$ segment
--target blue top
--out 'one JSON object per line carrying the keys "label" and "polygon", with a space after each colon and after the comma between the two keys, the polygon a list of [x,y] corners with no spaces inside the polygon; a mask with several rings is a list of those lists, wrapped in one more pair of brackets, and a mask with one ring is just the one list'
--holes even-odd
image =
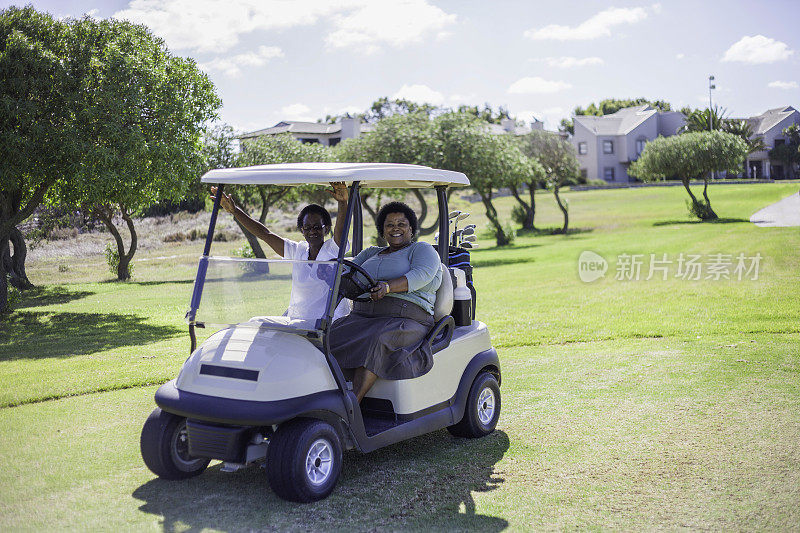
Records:
{"label": "blue top", "polygon": [[408,282],[408,292],[402,293],[391,293],[387,296],[406,300],[418,305],[432,315],[437,291],[441,283],[442,275],[441,260],[434,247],[425,242],[415,242],[397,251],[384,254],[378,253],[386,248],[380,247],[369,247],[353,258],[353,262],[360,265],[377,281],[387,281],[398,277],[405,276]]}

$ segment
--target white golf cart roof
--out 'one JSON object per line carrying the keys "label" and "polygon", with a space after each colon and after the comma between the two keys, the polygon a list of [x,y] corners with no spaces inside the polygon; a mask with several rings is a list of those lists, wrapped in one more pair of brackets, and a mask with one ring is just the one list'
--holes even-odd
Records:
{"label": "white golf cart roof", "polygon": [[438,169],[417,165],[382,163],[328,163],[311,162],[303,163],[276,164],[234,168],[217,169],[207,172],[201,179],[202,183],[254,185],[281,185],[290,186],[308,184],[327,184],[331,182],[347,182],[360,181],[360,187],[373,188],[426,188],[436,186],[469,186],[469,179],[462,173]]}

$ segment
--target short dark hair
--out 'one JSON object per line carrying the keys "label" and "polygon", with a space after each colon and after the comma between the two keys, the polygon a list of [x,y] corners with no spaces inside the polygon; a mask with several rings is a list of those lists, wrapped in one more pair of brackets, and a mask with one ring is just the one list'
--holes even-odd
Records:
{"label": "short dark hair", "polygon": [[312,212],[318,214],[322,217],[324,225],[328,228],[331,228],[332,222],[329,212],[323,207],[317,204],[309,204],[302,209],[299,214],[297,220],[297,227],[302,229],[304,217]]}
{"label": "short dark hair", "polygon": [[414,211],[406,204],[402,202],[395,201],[387,204],[382,207],[379,212],[376,219],[376,227],[379,236],[383,236],[383,227],[387,216],[391,213],[402,213],[408,220],[410,224],[413,236],[417,235],[418,225],[418,220]]}

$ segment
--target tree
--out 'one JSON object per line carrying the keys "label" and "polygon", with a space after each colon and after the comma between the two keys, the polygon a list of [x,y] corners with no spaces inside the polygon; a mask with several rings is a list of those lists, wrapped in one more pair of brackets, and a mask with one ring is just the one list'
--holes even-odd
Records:
{"label": "tree", "polygon": [[[429,165],[434,161],[436,148],[433,132],[433,125],[428,115],[424,112],[416,112],[391,115],[379,121],[375,126],[374,130],[363,134],[358,139],[348,139],[336,146],[334,150],[338,161],[354,162],[376,162]],[[375,221],[383,196],[399,196],[402,191],[382,189],[363,189],[361,193],[362,206]],[[424,235],[432,234],[438,227],[436,219],[426,228],[425,223],[429,210],[425,196],[419,189],[412,189],[412,193],[420,204],[420,210],[418,214],[419,234]],[[371,198],[375,200],[374,205],[370,203]]]}
{"label": "tree", "polygon": [[[231,165],[236,167],[269,164],[325,161],[330,159],[329,149],[319,144],[305,144],[293,138],[289,133],[272,136],[264,136],[246,142],[241,152],[230,161]],[[240,186],[228,193],[234,194],[236,199],[240,204],[256,206],[259,211],[258,220],[265,225],[270,207],[298,200],[315,187],[288,187],[272,185],[264,186]],[[236,220],[256,257],[265,258],[266,256],[257,238]]]}
{"label": "tree", "polygon": [[486,215],[494,231],[497,245],[502,246],[510,244],[511,238],[503,227],[493,203],[493,199],[496,189],[506,186],[517,185],[524,180],[530,179],[531,166],[529,161],[519,149],[513,137],[505,135],[495,135],[490,132],[487,123],[469,114],[449,112],[434,118],[434,137],[437,149],[433,166],[465,173],[470,179],[472,187],[479,195],[486,210]]}
{"label": "tree", "polygon": [[[746,157],[748,149],[746,142],[735,135],[720,131],[704,132],[692,132],[670,137],[660,137],[648,143],[637,161],[631,164],[628,172],[644,181],[652,181],[673,177],[681,180],[690,198],[689,208],[691,213],[704,221],[718,219],[711,206],[707,191],[709,175],[715,171],[727,171],[736,172]],[[693,193],[689,185],[691,178],[700,178],[704,179],[703,200],[699,200]]]}
{"label": "tree", "polygon": [[[202,137],[205,123],[214,117],[220,102],[209,79],[196,67],[195,61],[171,56],[163,40],[152,35],[146,27],[114,19],[98,21],[88,18],[69,23],[73,33],[91,59],[91,67],[80,81],[83,99],[80,103],[81,119],[77,129],[87,146],[79,161],[80,166],[67,179],[59,181],[54,189],[60,204],[78,206],[95,213],[113,236],[118,256],[117,275],[119,280],[130,279],[129,264],[136,251],[138,241],[133,219],[142,209],[160,200],[176,201],[183,196],[192,181],[203,170]],[[120,230],[114,221],[118,213],[131,235],[127,252]]]}
{"label": "tree", "polygon": [[522,151],[527,157],[527,164],[530,166],[529,171],[524,178],[519,181],[527,187],[529,194],[529,203],[522,198],[520,187],[515,183],[509,183],[509,188],[513,196],[517,201],[524,214],[522,222],[522,228],[526,230],[535,230],[535,222],[536,204],[535,193],[537,189],[546,187],[545,170],[535,155],[526,149],[529,148],[522,138],[519,138],[519,146]]}
{"label": "tree", "polygon": [[562,201],[559,193],[561,188],[566,185],[577,182],[579,175],[579,165],[574,147],[559,135],[553,133],[541,131],[533,131],[519,139],[523,153],[527,155],[529,159],[535,159],[539,164],[542,170],[545,185],[552,191],[563,216],[564,221],[560,233],[567,233],[569,224],[568,206]]}
{"label": "tree", "polygon": [[693,111],[686,116],[686,122],[681,131],[684,132],[700,132],[712,130],[720,130],[724,131],[725,126],[728,121],[725,117],[727,110],[718,106],[704,109],[697,109]]}

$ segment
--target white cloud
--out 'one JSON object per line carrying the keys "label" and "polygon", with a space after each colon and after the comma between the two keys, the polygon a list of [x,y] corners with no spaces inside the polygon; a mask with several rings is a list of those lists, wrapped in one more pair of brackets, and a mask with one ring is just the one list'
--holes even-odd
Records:
{"label": "white cloud", "polygon": [[599,57],[587,57],[583,58],[569,57],[548,57],[543,60],[548,66],[558,68],[566,69],[579,67],[604,65],[604,60]]}
{"label": "white cloud", "polygon": [[436,91],[425,85],[419,84],[410,85],[406,84],[401,87],[391,98],[394,99],[404,99],[419,103],[426,103],[436,105],[440,105],[444,103],[444,97],[441,92]]}
{"label": "white cloud", "polygon": [[677,53],[675,57],[677,60],[681,60],[685,58],[685,54],[681,53]]}
{"label": "white cloud", "polygon": [[280,109],[281,120],[306,121],[314,121],[310,114],[311,108],[304,104],[300,103],[297,103],[285,106]]}
{"label": "white cloud", "polygon": [[142,0],[132,0],[127,9],[114,13],[115,18],[146,24],[157,35],[163,37],[171,48],[205,52],[224,52],[239,44],[241,36],[256,31],[279,31],[301,26],[307,27],[325,21],[328,33],[326,39],[329,46],[334,48],[355,47],[361,51],[374,51],[383,45],[398,47],[413,42],[419,42],[430,33],[434,38],[457,18],[424,0],[401,0],[393,2],[386,0],[307,0],[296,2],[284,0]]}
{"label": "white cloud", "polygon": [[744,36],[737,42],[730,47],[725,53],[722,60],[724,62],[741,62],[755,64],[772,63],[788,59],[794,53],[785,43],[760,35],[754,36]]}
{"label": "white cloud", "polygon": [[335,30],[326,36],[326,43],[333,48],[351,48],[364,53],[374,53],[383,44],[398,48],[411,43],[421,42],[426,34],[431,34],[440,39],[446,37],[444,29],[455,22],[457,16],[446,13],[438,7],[429,4],[427,0],[400,0],[392,1],[365,1],[354,9],[333,15]]}
{"label": "white cloud", "polygon": [[797,82],[791,81],[787,82],[783,81],[773,81],[768,84],[768,88],[787,89],[785,90],[792,89],[796,89],[800,87]]}
{"label": "white cloud", "polygon": [[233,77],[240,75],[243,67],[244,69],[263,66],[271,59],[281,57],[284,55],[281,49],[277,47],[260,46],[257,51],[234,55],[229,57],[218,57],[199,66],[204,70],[209,71],[218,71],[223,73],[228,76]]}
{"label": "white cloud", "polygon": [[557,40],[561,41],[572,40],[587,40],[610,36],[612,27],[620,25],[637,23],[647,18],[647,11],[643,8],[612,8],[600,12],[578,25],[573,27],[555,24],[548,25],[538,29],[527,30],[524,35],[528,38],[538,40]]}
{"label": "white cloud", "polygon": [[544,94],[555,93],[562,90],[572,88],[571,84],[561,81],[554,81],[546,80],[540,77],[525,77],[515,82],[508,88],[507,92],[513,94]]}

